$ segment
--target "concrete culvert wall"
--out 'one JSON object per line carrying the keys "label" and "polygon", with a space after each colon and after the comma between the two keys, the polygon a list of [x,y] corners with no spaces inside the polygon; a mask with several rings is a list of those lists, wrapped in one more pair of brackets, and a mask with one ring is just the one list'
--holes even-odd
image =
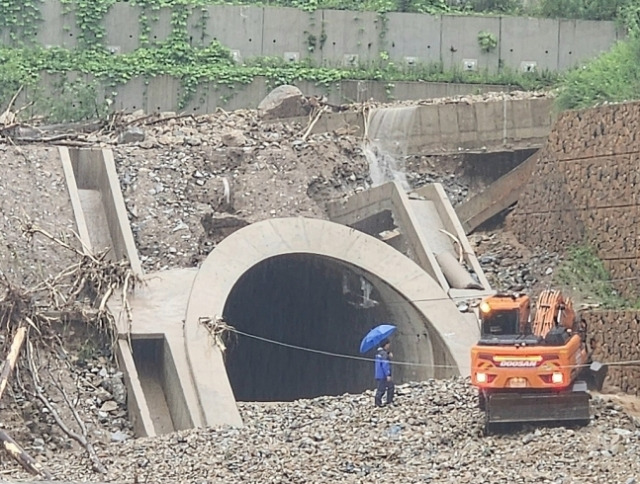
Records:
{"label": "concrete culvert wall", "polygon": [[[271,258],[258,264],[245,273],[234,287],[225,305],[224,320],[241,331],[291,345],[345,355],[357,355],[361,338],[375,325],[389,321],[400,327],[394,343],[394,357],[400,361],[432,363],[432,340],[427,331],[428,324],[415,309],[407,311],[403,306],[409,306],[398,293],[381,282],[370,283],[371,276],[363,275],[357,269],[330,258],[304,254],[291,254]],[[372,363],[296,349],[240,335],[230,346],[226,360],[226,367],[235,396],[240,401],[287,400],[359,392],[371,387],[373,382]],[[399,367],[395,369],[396,381],[423,379],[434,376],[433,367]],[[372,351],[365,355],[370,358],[376,353]]]}
{"label": "concrete culvert wall", "polygon": [[[247,336],[238,336],[237,347],[230,343],[225,355],[202,322],[228,318],[228,323],[249,334],[316,349],[359,356],[359,341],[370,327],[389,320],[398,326],[394,355],[396,361],[406,361],[419,364],[414,366],[396,366],[396,380],[401,381],[469,374],[469,348],[480,337],[477,324],[459,312],[454,303],[430,275],[411,260],[376,238],[342,225],[317,219],[288,218],[267,220],[242,228],[221,242],[210,254],[200,268],[193,283],[184,325],[186,349],[204,421],[210,425],[226,421],[223,416],[236,412],[234,399],[277,400],[361,390],[372,385],[372,363],[309,354],[293,349],[284,350],[271,343],[246,342]],[[351,309],[349,302],[362,302],[361,275],[372,284],[370,297],[380,303],[371,309]],[[352,293],[345,298],[343,287],[345,279]]]}

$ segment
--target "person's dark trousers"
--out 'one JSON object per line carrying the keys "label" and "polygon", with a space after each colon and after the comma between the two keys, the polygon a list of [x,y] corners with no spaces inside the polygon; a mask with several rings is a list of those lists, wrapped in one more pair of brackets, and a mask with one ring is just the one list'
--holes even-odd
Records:
{"label": "person's dark trousers", "polygon": [[380,379],[382,380],[377,380],[377,389],[375,395],[375,406],[382,406],[382,398],[386,391],[386,403],[389,404],[393,403],[394,391],[394,385],[393,381],[389,381],[385,379]]}

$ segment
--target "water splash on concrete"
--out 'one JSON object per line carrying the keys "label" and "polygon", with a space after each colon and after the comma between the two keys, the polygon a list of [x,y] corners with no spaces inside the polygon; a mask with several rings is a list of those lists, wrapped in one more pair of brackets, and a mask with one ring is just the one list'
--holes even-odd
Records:
{"label": "water splash on concrete", "polygon": [[363,151],[368,161],[370,170],[373,187],[390,181],[398,181],[406,190],[410,189],[404,170],[403,158],[407,155],[408,138],[411,134],[416,113],[416,107],[400,107],[398,108],[386,108],[374,110],[369,114],[367,136],[363,147]]}

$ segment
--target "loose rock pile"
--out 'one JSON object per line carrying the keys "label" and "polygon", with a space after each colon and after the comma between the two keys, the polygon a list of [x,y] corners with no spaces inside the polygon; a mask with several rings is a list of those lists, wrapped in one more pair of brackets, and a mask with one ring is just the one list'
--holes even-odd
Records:
{"label": "loose rock pile", "polygon": [[[257,111],[242,111],[176,119],[143,127],[145,141],[112,146],[132,227],[144,269],[150,271],[198,265],[223,237],[247,224],[274,217],[300,216],[326,218],[324,203],[364,190],[370,186],[369,167],[361,148],[361,138],[347,134],[321,133],[303,139],[305,125],[280,123],[266,124],[259,122]],[[440,181],[455,203],[464,199],[468,192],[464,181],[441,166],[419,160],[407,162],[407,178],[413,187]]]}
{"label": "loose rock pile", "polygon": [[50,463],[51,470],[66,479],[114,482],[198,483],[248,482],[281,483],[334,482],[378,482],[392,480],[396,482],[507,483],[633,483],[640,474],[640,464],[636,457],[640,449],[640,420],[624,413],[619,405],[596,397],[593,403],[594,420],[589,426],[581,428],[547,427],[521,427],[508,434],[483,435],[483,415],[476,407],[475,391],[462,378],[401,385],[394,407],[374,408],[372,393],[326,397],[286,403],[247,403],[239,405],[246,425],[243,429],[222,428],[182,431],[152,439],[140,439],[103,447],[99,453],[110,471],[104,477],[89,473],[83,456],[77,453],[54,456]]}

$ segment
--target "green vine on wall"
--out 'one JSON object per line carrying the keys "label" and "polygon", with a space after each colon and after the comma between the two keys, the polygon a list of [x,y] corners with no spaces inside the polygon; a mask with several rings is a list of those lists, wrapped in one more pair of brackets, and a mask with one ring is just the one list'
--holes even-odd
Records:
{"label": "green vine on wall", "polygon": [[35,43],[42,19],[40,8],[43,0],[0,0],[0,32],[5,32],[13,45],[27,45]]}
{"label": "green vine on wall", "polygon": [[[316,67],[310,59],[295,63],[288,63],[281,59],[264,58],[241,64],[235,63],[229,50],[218,42],[204,43],[209,12],[203,2],[183,0],[131,0],[128,5],[139,7],[140,39],[142,46],[133,52],[111,55],[104,48],[104,19],[115,0],[62,0],[64,4],[63,13],[75,15],[81,35],[80,49],[73,51],[60,48],[7,49],[0,46],[0,103],[15,92],[21,85],[36,86],[38,77],[42,71],[63,75],[73,71],[90,76],[104,88],[115,87],[137,77],[144,78],[146,87],[155,76],[167,75],[182,80],[178,108],[183,109],[193,100],[198,86],[204,83],[211,83],[216,87],[233,88],[237,85],[251,83],[258,75],[266,78],[270,86],[295,83],[300,80],[308,80],[323,86],[329,86],[346,79],[386,81],[387,96],[392,96],[394,82],[405,80],[421,80],[445,82],[459,81],[518,85],[525,89],[548,86],[558,79],[541,72],[527,78],[505,70],[495,77],[485,73],[464,73],[464,79],[443,71],[441,65],[414,66],[409,70],[392,64],[387,50],[388,16],[383,12],[378,13],[379,57],[378,61],[347,68]],[[171,31],[167,39],[159,42],[150,42],[152,23],[158,21],[164,8],[171,12],[170,25]],[[322,49],[327,37],[324,21],[319,35],[314,14],[312,20],[307,41],[316,49]],[[87,88],[82,93],[79,85],[74,90],[66,89],[65,95],[85,98],[93,91]],[[21,0],[0,0],[3,9],[9,4],[15,5]],[[101,111],[91,106],[87,108],[87,116]],[[55,110],[62,116],[69,111]]]}
{"label": "green vine on wall", "polygon": [[480,31],[478,35],[478,43],[482,51],[487,53],[491,52],[496,48],[498,44],[498,40],[495,34],[491,32],[487,31]]}
{"label": "green vine on wall", "polygon": [[104,42],[106,33],[103,21],[109,10],[116,0],[60,0],[62,4],[67,6],[67,12],[71,11],[75,14],[76,24],[79,31],[79,47],[85,49],[99,49],[104,47]]}

